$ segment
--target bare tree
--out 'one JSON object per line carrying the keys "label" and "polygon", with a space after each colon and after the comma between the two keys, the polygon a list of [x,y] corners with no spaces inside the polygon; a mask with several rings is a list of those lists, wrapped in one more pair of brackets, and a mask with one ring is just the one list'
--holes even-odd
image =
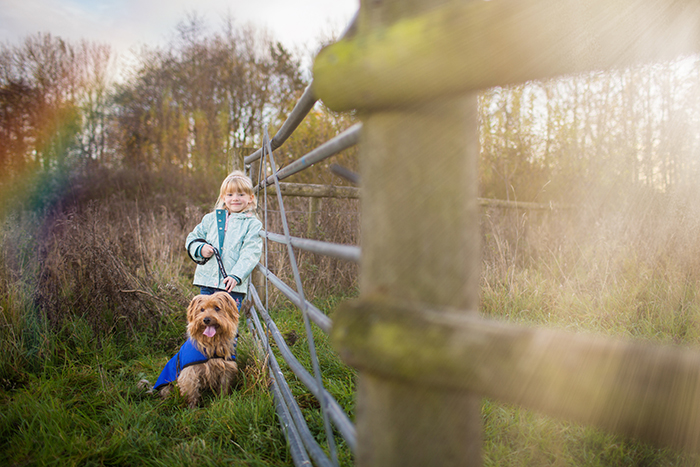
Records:
{"label": "bare tree", "polygon": [[67,168],[79,161],[81,155],[86,159],[100,157],[105,148],[100,142],[104,133],[104,120],[100,115],[104,113],[108,78],[105,68],[110,56],[109,47],[83,42],[76,48],[60,38],[44,33],[25,38],[19,46],[0,46],[0,172],[0,180],[9,181],[28,170],[50,170]]}
{"label": "bare tree", "polygon": [[195,170],[219,170],[229,168],[230,161],[243,157],[239,149],[258,144],[263,122],[278,122],[304,87],[297,61],[283,47],[252,28],[236,29],[230,20],[224,25],[223,32],[209,33],[200,18],[193,14],[177,27],[177,33],[166,48],[146,50],[141,60],[141,66],[129,84],[121,86],[116,98],[120,142],[125,164],[158,167],[169,165]]}

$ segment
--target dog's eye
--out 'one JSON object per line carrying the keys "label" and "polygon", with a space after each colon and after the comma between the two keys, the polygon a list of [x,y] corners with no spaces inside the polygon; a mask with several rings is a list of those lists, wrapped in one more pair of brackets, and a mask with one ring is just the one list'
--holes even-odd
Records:
{"label": "dog's eye", "polygon": [[214,306],[214,310],[217,312],[221,311],[219,310],[221,309],[217,306]]}
{"label": "dog's eye", "polygon": [[200,313],[203,313],[205,310],[205,308],[203,307],[200,308]]}

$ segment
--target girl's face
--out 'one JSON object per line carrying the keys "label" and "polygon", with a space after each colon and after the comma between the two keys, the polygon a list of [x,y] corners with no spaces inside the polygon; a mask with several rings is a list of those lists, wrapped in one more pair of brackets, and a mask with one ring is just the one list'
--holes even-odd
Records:
{"label": "girl's face", "polygon": [[239,192],[227,192],[224,196],[224,203],[230,213],[239,213],[245,211],[249,204],[251,204],[253,198],[250,194]]}

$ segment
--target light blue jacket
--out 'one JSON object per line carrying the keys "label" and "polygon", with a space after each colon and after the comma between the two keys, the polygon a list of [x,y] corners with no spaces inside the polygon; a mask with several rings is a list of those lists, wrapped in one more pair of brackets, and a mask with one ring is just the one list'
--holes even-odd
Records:
{"label": "light blue jacket", "polygon": [[[227,274],[241,279],[241,283],[233,288],[233,292],[246,294],[250,274],[260,259],[262,252],[262,238],[258,235],[263,225],[253,213],[233,213],[229,215],[228,230],[224,232],[225,215],[226,211],[218,208],[216,211],[206,214],[202,220],[187,237],[185,245],[191,256],[197,260],[204,259],[199,253],[202,242],[192,242],[197,239],[204,239],[220,252],[223,264]],[[224,277],[220,273],[216,259],[213,255],[205,264],[197,265],[193,283],[198,286],[203,286],[221,289],[225,289],[223,281]],[[222,245],[220,241],[220,234],[224,236]]]}

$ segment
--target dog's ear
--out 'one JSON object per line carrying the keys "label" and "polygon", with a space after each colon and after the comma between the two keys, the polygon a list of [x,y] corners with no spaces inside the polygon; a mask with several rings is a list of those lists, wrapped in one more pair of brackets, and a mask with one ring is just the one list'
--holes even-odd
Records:
{"label": "dog's ear", "polygon": [[238,321],[239,316],[238,309],[235,300],[227,293],[221,293],[221,299],[223,304],[226,311],[230,316],[233,320]]}
{"label": "dog's ear", "polygon": [[187,313],[187,318],[188,322],[192,322],[196,316],[196,312],[203,297],[200,295],[196,295],[191,301],[188,308]]}

